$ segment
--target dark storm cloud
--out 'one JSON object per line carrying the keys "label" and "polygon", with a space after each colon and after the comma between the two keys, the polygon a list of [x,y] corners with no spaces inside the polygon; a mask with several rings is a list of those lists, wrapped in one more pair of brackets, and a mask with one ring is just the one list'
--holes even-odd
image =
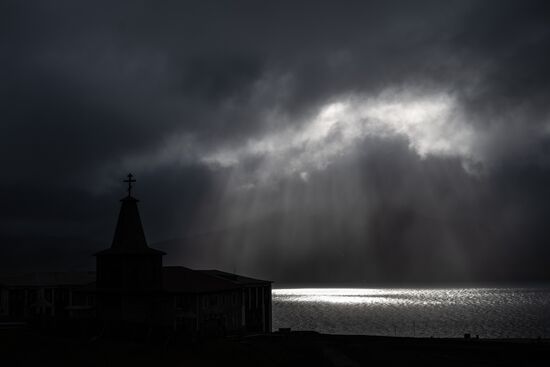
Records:
{"label": "dark storm cloud", "polygon": [[[227,268],[237,266],[253,274],[285,280],[327,280],[325,268],[333,268],[335,281],[537,280],[550,278],[543,263],[550,256],[545,241],[544,222],[550,212],[547,202],[550,157],[548,153],[550,34],[550,8],[545,1],[409,1],[175,2],[12,2],[1,4],[0,59],[0,144],[3,253],[11,253],[9,263],[18,264],[12,248],[28,240],[23,253],[34,254],[33,248],[66,248],[73,239],[91,252],[98,242],[108,245],[122,188],[116,181],[129,170],[137,174],[146,232],[152,242],[185,236],[184,240],[163,242],[175,262]],[[437,96],[448,96],[443,107],[460,113],[451,126],[401,135],[390,132],[390,137],[363,135],[349,142],[340,124],[316,145],[299,137],[330,103],[345,101],[349,96],[356,97],[348,111],[355,112],[367,101],[382,104],[418,97],[429,105]],[[299,167],[290,176],[284,172],[293,164]],[[40,235],[50,238],[40,246]],[[261,187],[262,177],[272,183]],[[337,154],[326,147],[338,147]]]}

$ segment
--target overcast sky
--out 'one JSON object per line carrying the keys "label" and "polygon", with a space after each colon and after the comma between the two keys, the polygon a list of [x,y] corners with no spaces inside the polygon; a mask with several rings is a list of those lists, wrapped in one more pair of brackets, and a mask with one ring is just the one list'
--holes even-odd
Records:
{"label": "overcast sky", "polygon": [[199,268],[216,268],[284,282],[356,282],[372,284],[437,284],[447,282],[538,282],[550,280],[550,3],[543,1],[294,1],[147,1],[111,2],[89,1],[1,1],[0,12],[0,270],[81,270],[93,268],[93,252],[110,246],[121,197],[125,195],[124,176],[131,171],[137,179],[135,190],[149,244],[170,252],[164,262]]}

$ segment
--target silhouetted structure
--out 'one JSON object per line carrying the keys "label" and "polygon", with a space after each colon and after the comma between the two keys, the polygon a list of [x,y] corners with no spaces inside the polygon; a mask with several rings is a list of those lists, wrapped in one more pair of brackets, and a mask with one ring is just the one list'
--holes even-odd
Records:
{"label": "silhouetted structure", "polygon": [[53,272],[51,273],[37,273],[4,275],[0,276],[0,319],[20,321],[38,321],[46,323],[61,322],[72,319],[93,317],[95,296],[84,291],[85,286],[95,281],[95,272]]}
{"label": "silhouetted structure", "polygon": [[138,200],[131,195],[133,179],[131,173],[127,178],[128,195],[121,200],[121,207],[111,248],[96,253],[96,273],[47,273],[0,278],[0,316],[21,320],[36,319],[57,322],[75,319],[97,320],[103,328],[130,328],[134,326],[143,326],[151,330],[156,328],[169,329],[186,333],[211,334],[222,334],[242,332],[271,332],[271,282],[246,277],[216,270],[194,270],[183,267],[163,267],[164,252],[151,248],[147,244],[137,205]]}

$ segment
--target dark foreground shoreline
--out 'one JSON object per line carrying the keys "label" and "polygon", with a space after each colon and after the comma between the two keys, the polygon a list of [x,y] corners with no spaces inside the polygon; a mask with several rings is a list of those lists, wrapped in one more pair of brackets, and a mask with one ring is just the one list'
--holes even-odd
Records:
{"label": "dark foreground shoreline", "polygon": [[294,332],[190,342],[172,340],[167,342],[143,342],[106,338],[73,338],[53,335],[30,329],[0,329],[0,365],[8,367],[45,366],[59,367],[72,366],[134,366],[270,366],[403,366],[407,365],[432,366],[502,366],[547,365],[550,361],[550,339],[459,339],[387,337],[319,334],[315,332]]}

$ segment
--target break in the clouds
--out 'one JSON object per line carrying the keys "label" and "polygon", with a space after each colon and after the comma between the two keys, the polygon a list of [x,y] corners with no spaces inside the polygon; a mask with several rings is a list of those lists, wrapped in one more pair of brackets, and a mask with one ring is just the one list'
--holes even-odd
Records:
{"label": "break in the clouds", "polygon": [[[286,175],[296,175],[307,181],[312,170],[322,170],[342,157],[362,147],[366,138],[373,137],[384,139],[403,138],[413,152],[421,158],[426,158],[433,155],[445,157],[457,157],[464,161],[465,167],[471,162],[480,162],[482,158],[476,155],[476,132],[461,113],[460,107],[452,96],[443,92],[438,94],[426,94],[416,90],[406,91],[385,90],[377,96],[346,95],[337,97],[329,101],[311,116],[307,116],[303,122],[282,124],[284,128],[268,132],[259,137],[250,138],[242,145],[234,147],[216,149],[200,158],[208,164],[226,167],[239,167],[254,159],[261,161],[251,173],[257,177],[252,177],[248,185],[261,184],[270,184]],[[287,117],[272,113],[265,117],[268,119],[283,119]],[[272,122],[276,126],[282,126],[277,122]]]}
{"label": "break in the clouds", "polygon": [[4,1],[0,7],[0,156],[3,173],[0,182],[0,265],[7,269],[84,268],[92,264],[89,255],[110,241],[118,207],[117,200],[124,192],[119,180],[130,171],[137,176],[136,194],[142,201],[142,214],[148,239],[169,252],[168,262],[197,267],[217,267],[286,282],[333,281],[359,282],[534,281],[550,279],[546,263],[550,257],[546,221],[550,214],[550,75],[547,67],[550,63],[550,9],[546,1],[301,1],[248,1],[108,2],[96,1]]}

